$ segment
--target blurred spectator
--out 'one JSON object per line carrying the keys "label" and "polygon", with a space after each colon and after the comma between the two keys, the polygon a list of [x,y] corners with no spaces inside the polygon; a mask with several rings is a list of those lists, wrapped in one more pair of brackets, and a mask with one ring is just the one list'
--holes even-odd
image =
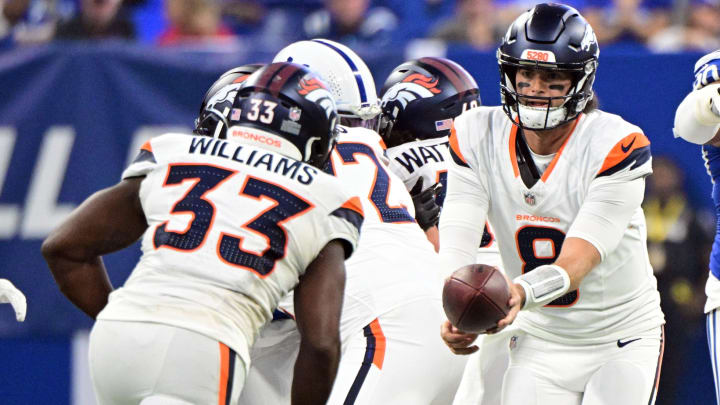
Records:
{"label": "blurred spectator", "polygon": [[223,15],[229,18],[232,23],[232,29],[236,34],[245,35],[256,33],[262,24],[267,12],[259,2],[252,0],[233,0],[223,2],[222,11]]}
{"label": "blurred spectator", "polygon": [[468,44],[479,50],[489,50],[496,47],[506,25],[500,23],[498,16],[499,11],[491,0],[458,0],[455,16],[438,24],[431,34],[432,38],[452,43],[463,43]]}
{"label": "blurred spectator", "polygon": [[0,0],[0,39],[4,38],[5,45],[41,43],[52,39],[58,21],[66,20],[76,13],[76,0]]}
{"label": "blurred spectator", "polygon": [[326,0],[324,9],[315,12],[306,17],[304,24],[304,32],[307,38],[325,38],[342,43],[354,49],[358,47],[375,47],[388,44],[393,40],[392,35],[398,24],[398,20],[392,11],[384,7],[370,7],[370,0]]}
{"label": "blurred spectator", "polygon": [[689,371],[685,368],[694,337],[699,329],[704,327],[703,307],[705,302],[704,288],[708,270],[708,261],[712,240],[712,234],[702,227],[694,209],[689,204],[684,186],[683,175],[674,162],[667,158],[658,157],[653,159],[653,175],[648,178],[647,193],[643,206],[647,222],[647,237],[649,258],[658,281],[662,307],[666,317],[665,333],[668,344],[664,355],[662,375],[659,392],[664,404],[674,404],[679,389],[678,382],[682,381],[683,374]]}
{"label": "blurred spectator", "polygon": [[166,11],[170,26],[158,38],[158,45],[173,45],[178,44],[226,41],[231,40],[235,37],[231,30],[222,23],[222,10],[218,0],[166,0]]}
{"label": "blurred spectator", "polygon": [[720,2],[716,0],[695,0],[689,7],[687,20],[661,31],[651,38],[648,45],[653,52],[677,52],[685,50],[708,52],[720,48]]}
{"label": "blurred spectator", "polygon": [[115,38],[134,39],[135,35],[134,26],[122,9],[122,0],[81,0],[81,6],[80,13],[71,19],[67,21],[59,23],[55,35],[55,39],[75,40],[96,39]]}
{"label": "blurred spectator", "polygon": [[583,14],[594,29],[599,43],[603,45],[616,44],[644,45],[654,35],[670,25],[670,10],[672,2],[665,0],[589,0],[584,9]]}

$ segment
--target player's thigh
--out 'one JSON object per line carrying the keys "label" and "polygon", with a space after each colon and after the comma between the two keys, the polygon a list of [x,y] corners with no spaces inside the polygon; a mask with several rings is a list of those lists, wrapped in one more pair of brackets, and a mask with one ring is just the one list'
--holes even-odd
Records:
{"label": "player's thigh", "polygon": [[502,392],[502,405],[577,405],[581,403],[584,384],[578,380],[577,363],[572,357],[572,350],[567,353],[562,345],[544,340],[520,331],[515,331],[509,341],[510,355],[510,363],[503,379]]}
{"label": "player's thigh", "polygon": [[499,333],[492,335],[480,335],[475,343],[479,347],[478,351],[469,356],[460,385],[454,398],[453,404],[460,405],[480,404],[485,405],[501,405],[501,398],[503,377],[508,366],[509,358],[508,346],[512,335],[512,330],[506,329]]}
{"label": "player's thigh", "polygon": [[263,328],[251,350],[251,366],[238,405],[252,405],[266,403],[279,405],[290,404],[290,397],[294,366],[299,349],[300,337],[295,321],[291,319],[282,319],[284,320],[273,321]]}
{"label": "player's thigh", "polygon": [[657,393],[657,386],[660,374],[663,347],[663,343],[658,332],[658,336],[644,337],[627,345],[619,350],[614,348],[616,352],[622,352],[612,356],[608,355],[607,360],[589,377],[582,405],[647,404],[653,404]]}
{"label": "player's thigh", "polygon": [[352,332],[348,331],[347,335],[343,340],[343,350],[334,384],[327,405],[359,404],[366,403],[363,398],[372,393],[378,378],[378,373],[382,365],[381,361],[384,360],[385,340],[381,330],[379,330],[377,320],[365,327]]}
{"label": "player's thigh", "polygon": [[429,299],[412,302],[396,308],[383,314],[364,328],[350,337],[343,355],[329,404],[409,404],[418,405],[436,403],[449,404],[460,381],[466,358],[453,355],[441,341],[439,330],[443,317],[439,300]]}
{"label": "player's thigh", "polygon": [[511,365],[507,370],[503,381],[502,392],[502,405],[577,405],[581,404],[582,396],[581,392],[572,391],[558,385],[550,379],[545,376],[539,375],[536,371],[531,368]]}
{"label": "player's thigh", "polygon": [[152,323],[109,321],[96,321],[90,336],[89,359],[91,376],[99,405],[139,404],[143,399],[154,400],[165,398],[192,403],[217,403],[220,397],[229,397],[236,402],[245,379],[245,368],[242,360],[228,347],[206,336],[184,329]]}

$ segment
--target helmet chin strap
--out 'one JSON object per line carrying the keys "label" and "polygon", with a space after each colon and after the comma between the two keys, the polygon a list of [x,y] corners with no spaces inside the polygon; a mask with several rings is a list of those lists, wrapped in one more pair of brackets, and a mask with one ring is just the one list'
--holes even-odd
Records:
{"label": "helmet chin strap", "polygon": [[518,127],[517,135],[515,140],[516,158],[521,178],[526,186],[528,188],[532,188],[541,177],[540,173],[535,164],[524,136],[524,132],[521,126]]}

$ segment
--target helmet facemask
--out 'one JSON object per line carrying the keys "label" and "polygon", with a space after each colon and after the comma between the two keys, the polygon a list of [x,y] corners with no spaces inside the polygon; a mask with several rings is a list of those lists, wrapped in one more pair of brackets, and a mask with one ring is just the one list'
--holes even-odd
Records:
{"label": "helmet facemask", "polygon": [[[582,65],[574,64],[566,64],[564,65],[513,60],[505,55],[499,54],[501,81],[501,94],[503,109],[515,124],[524,129],[538,131],[553,129],[572,121],[581,113],[587,104],[594,96],[592,89],[597,63],[593,60]],[[522,95],[518,93],[516,83],[516,71],[521,68],[561,72],[567,72],[571,74],[571,84],[567,94],[563,96],[536,96]],[[528,104],[535,101],[547,104],[544,106],[532,106]],[[558,100],[562,102],[558,105],[553,107],[553,102]]]}

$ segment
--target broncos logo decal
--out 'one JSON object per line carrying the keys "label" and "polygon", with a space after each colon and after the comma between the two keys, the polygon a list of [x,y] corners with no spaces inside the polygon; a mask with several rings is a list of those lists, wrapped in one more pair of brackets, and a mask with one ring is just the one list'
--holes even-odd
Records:
{"label": "broncos logo decal", "polygon": [[428,89],[431,93],[437,94],[442,91],[436,87],[438,83],[439,79],[436,79],[433,81],[432,77],[425,76],[419,73],[415,73],[405,78],[402,82],[407,83],[414,83],[422,86]]}
{"label": "broncos logo decal", "polygon": [[301,89],[297,92],[301,95],[306,95],[315,90],[321,88],[326,89],[325,85],[320,81],[316,78],[304,79],[304,78],[300,81],[300,85]]}
{"label": "broncos logo decal", "polygon": [[242,83],[247,76],[236,79],[233,83],[222,88],[209,100],[208,100],[206,109],[215,113],[223,117],[227,115],[227,112],[231,109],[238,90],[242,87]]}
{"label": "broncos logo decal", "polygon": [[414,73],[391,87],[387,90],[386,94],[383,98],[383,109],[390,103],[399,103],[404,110],[408,103],[420,98],[429,98],[441,92],[437,87],[439,79],[435,79],[418,73]]}
{"label": "broncos logo decal", "polygon": [[317,104],[322,107],[325,111],[327,118],[330,118],[332,112],[336,110],[336,108],[334,100],[330,93],[322,82],[316,78],[307,79],[303,78],[299,84],[298,94],[302,95],[308,100]]}

